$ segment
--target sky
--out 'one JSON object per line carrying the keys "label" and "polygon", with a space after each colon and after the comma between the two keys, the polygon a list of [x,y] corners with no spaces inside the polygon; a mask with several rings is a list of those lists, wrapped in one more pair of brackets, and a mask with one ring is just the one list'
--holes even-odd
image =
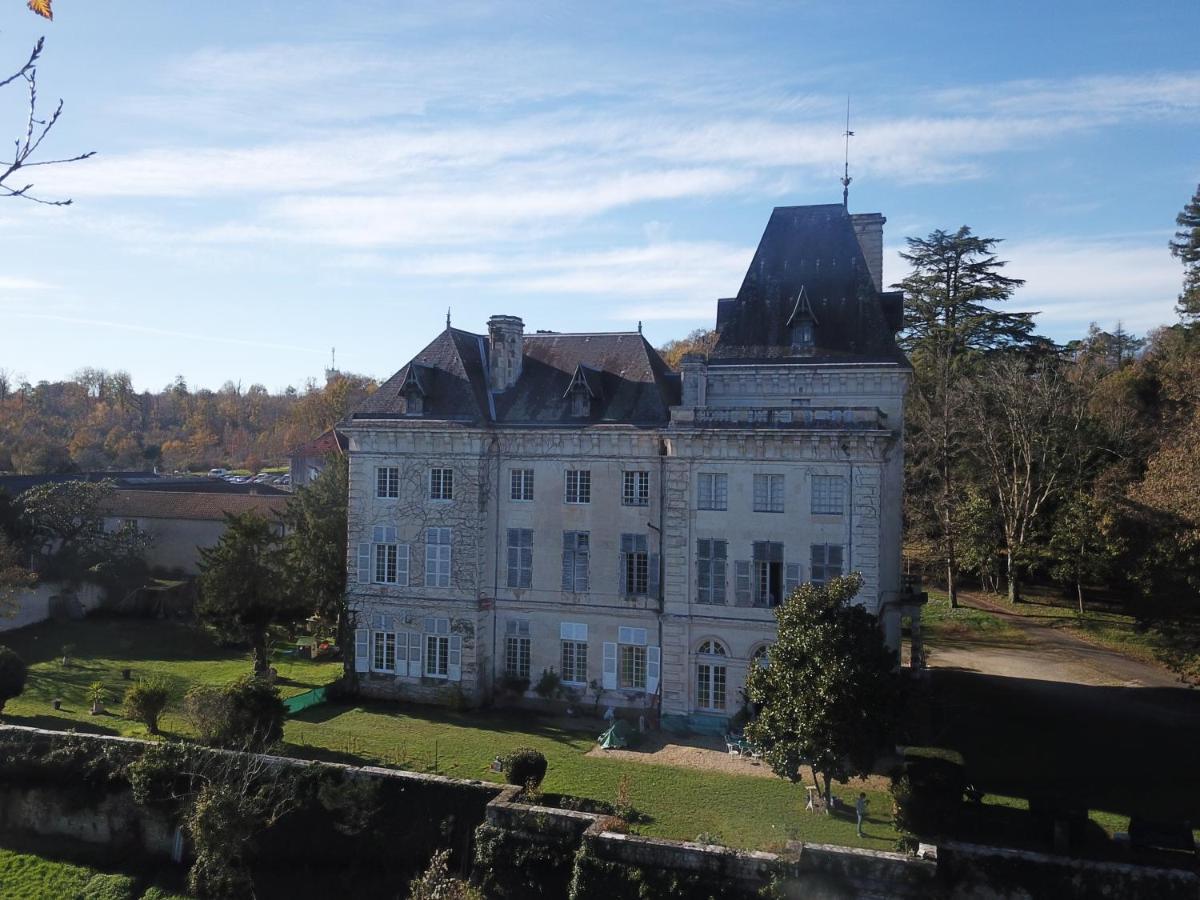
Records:
{"label": "sky", "polygon": [[[67,208],[0,199],[0,368],[30,381],[63,379],[85,366],[129,371],[138,389],[157,390],[181,374],[192,387],[260,383],[273,390],[322,378],[335,347],[337,368],[386,378],[446,325],[483,332],[490,314],[519,314],[530,331],[643,331],[655,345],[714,322],[716,298],[735,295],[773,206],[840,202],[847,96],[851,103],[850,211],[885,214],[885,283],[905,276],[904,239],[968,224],[976,234],[1000,238],[1008,274],[1027,279],[1008,308],[1037,311],[1040,332],[1065,342],[1094,322],[1140,332],[1172,322],[1183,269],[1166,249],[1178,213],[1200,182],[1200,2],[838,2],[718,0],[655,3],[327,2],[155,3],[55,0],[55,22],[45,22],[9,0],[0,16],[0,69],[16,70],[39,35],[47,38],[37,86],[42,111],[63,97],[65,109],[40,158],[97,151],[92,160],[29,170],[39,197],[74,200]],[[0,142],[23,131],[25,96],[16,84],[0,89]]]}

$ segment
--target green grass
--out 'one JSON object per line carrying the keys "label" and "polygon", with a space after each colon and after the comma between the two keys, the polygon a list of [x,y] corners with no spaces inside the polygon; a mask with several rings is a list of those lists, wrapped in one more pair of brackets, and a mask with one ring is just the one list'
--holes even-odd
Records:
{"label": "green grass", "polygon": [[[581,723],[582,730],[566,730],[527,714],[476,711],[456,713],[433,708],[390,705],[341,706],[332,704],[306,711],[288,720],[285,735],[290,751],[299,755],[343,761],[365,760],[410,770],[499,782],[503,777],[488,770],[493,757],[523,745],[539,749],[550,763],[543,790],[613,802],[621,775],[629,775],[633,805],[647,817],[636,829],[644,835],[690,841],[706,831],[730,846],[761,849],[779,846],[791,839],[885,850],[893,850],[898,836],[892,825],[890,797],[884,792],[867,792],[870,803],[866,839],[857,839],[853,817],[816,815],[804,811],[804,789],[781,780],[587,756],[602,725]],[[835,788],[835,793],[850,802],[853,791]]]}
{"label": "green grass", "polygon": [[921,625],[924,638],[927,642],[937,644],[948,644],[979,640],[1011,642],[1022,640],[1022,634],[1019,629],[995,614],[975,608],[963,606],[952,608],[945,592],[928,591],[928,602],[921,612]]}
{"label": "green grass", "polygon": [[[249,653],[219,646],[207,631],[192,625],[156,620],[92,617],[84,621],[48,622],[0,635],[0,643],[13,648],[29,665],[29,675],[23,694],[4,705],[4,719],[12,724],[144,736],[145,726],[120,716],[123,694],[132,682],[122,679],[122,669],[130,668],[132,679],[161,675],[170,685],[172,701],[159,726],[167,734],[187,734],[189,730],[178,708],[183,695],[195,683],[224,684],[252,671]],[[335,680],[341,674],[341,664],[279,656],[271,663],[277,668],[282,696],[289,697]],[[90,716],[87,687],[97,680],[105,685],[106,713]],[[68,666],[61,665],[62,649],[65,644],[75,645]],[[52,699],[61,698],[62,710],[52,710]]]}
{"label": "green grass", "polygon": [[[27,900],[74,900],[81,897],[90,880],[109,873],[86,865],[61,861],[43,856],[0,848],[0,897]],[[138,878],[128,876],[116,876],[128,881],[134,897],[143,897],[142,891],[136,887]],[[164,892],[161,890],[153,895],[162,900],[186,900],[180,895]]]}

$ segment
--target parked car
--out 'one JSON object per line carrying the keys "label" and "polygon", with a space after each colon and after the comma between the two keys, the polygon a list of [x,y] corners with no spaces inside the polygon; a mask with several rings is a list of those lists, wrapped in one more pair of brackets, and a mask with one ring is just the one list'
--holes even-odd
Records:
{"label": "parked car", "polygon": [[227,469],[223,468],[211,468],[208,473],[208,477],[213,478],[225,478],[229,473]]}

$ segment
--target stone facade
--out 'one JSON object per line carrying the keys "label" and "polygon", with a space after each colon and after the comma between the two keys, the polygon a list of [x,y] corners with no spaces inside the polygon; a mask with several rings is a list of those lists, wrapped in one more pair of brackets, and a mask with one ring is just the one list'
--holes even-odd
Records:
{"label": "stone facade", "polygon": [[[669,372],[640,334],[525,335],[519,317],[493,316],[486,335],[448,328],[340,427],[350,442],[349,600],[355,621],[354,669],[365,694],[472,704],[523,693],[530,699],[543,672],[553,670],[579,701],[619,706],[694,728],[723,729],[738,707],[749,666],[763,663],[776,631],[773,609],[796,583],[856,571],[864,577],[859,601],[881,615],[889,642],[899,644],[903,400],[910,369],[894,344],[896,298],[881,294],[882,215],[847,216],[840,206],[777,209],[737,301],[722,301],[717,323],[730,345],[685,360],[680,376]],[[756,317],[781,320],[758,332]]]}

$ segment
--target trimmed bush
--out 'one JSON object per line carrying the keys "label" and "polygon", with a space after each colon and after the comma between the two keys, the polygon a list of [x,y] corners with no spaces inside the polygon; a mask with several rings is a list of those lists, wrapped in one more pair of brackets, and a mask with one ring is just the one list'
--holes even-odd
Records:
{"label": "trimmed bush", "polygon": [[137,900],[138,896],[135,885],[135,881],[132,877],[115,874],[97,874],[88,881],[79,896],[80,900]]}
{"label": "trimmed bush", "polygon": [[214,746],[236,749],[263,750],[272,746],[282,738],[286,711],[276,685],[247,675],[219,689],[201,685],[194,687],[184,696],[184,714],[204,742]]}
{"label": "trimmed bush", "polygon": [[0,647],[0,713],[7,701],[20,695],[23,691],[27,676],[27,668],[25,663],[16,652],[7,647]]}
{"label": "trimmed bush", "polygon": [[158,722],[169,701],[169,689],[166,681],[160,677],[137,681],[127,690],[124,700],[124,717],[144,723],[151,734],[158,734]]}
{"label": "trimmed bush", "polygon": [[547,760],[541,752],[531,748],[519,748],[506,756],[503,761],[503,769],[508,783],[521,786],[540,785],[545,776],[547,769]]}
{"label": "trimmed bush", "polygon": [[893,776],[891,788],[894,818],[897,829],[906,834],[922,838],[952,833],[962,808],[966,781],[964,768],[959,760],[934,756],[920,756],[910,755],[899,773]]}

